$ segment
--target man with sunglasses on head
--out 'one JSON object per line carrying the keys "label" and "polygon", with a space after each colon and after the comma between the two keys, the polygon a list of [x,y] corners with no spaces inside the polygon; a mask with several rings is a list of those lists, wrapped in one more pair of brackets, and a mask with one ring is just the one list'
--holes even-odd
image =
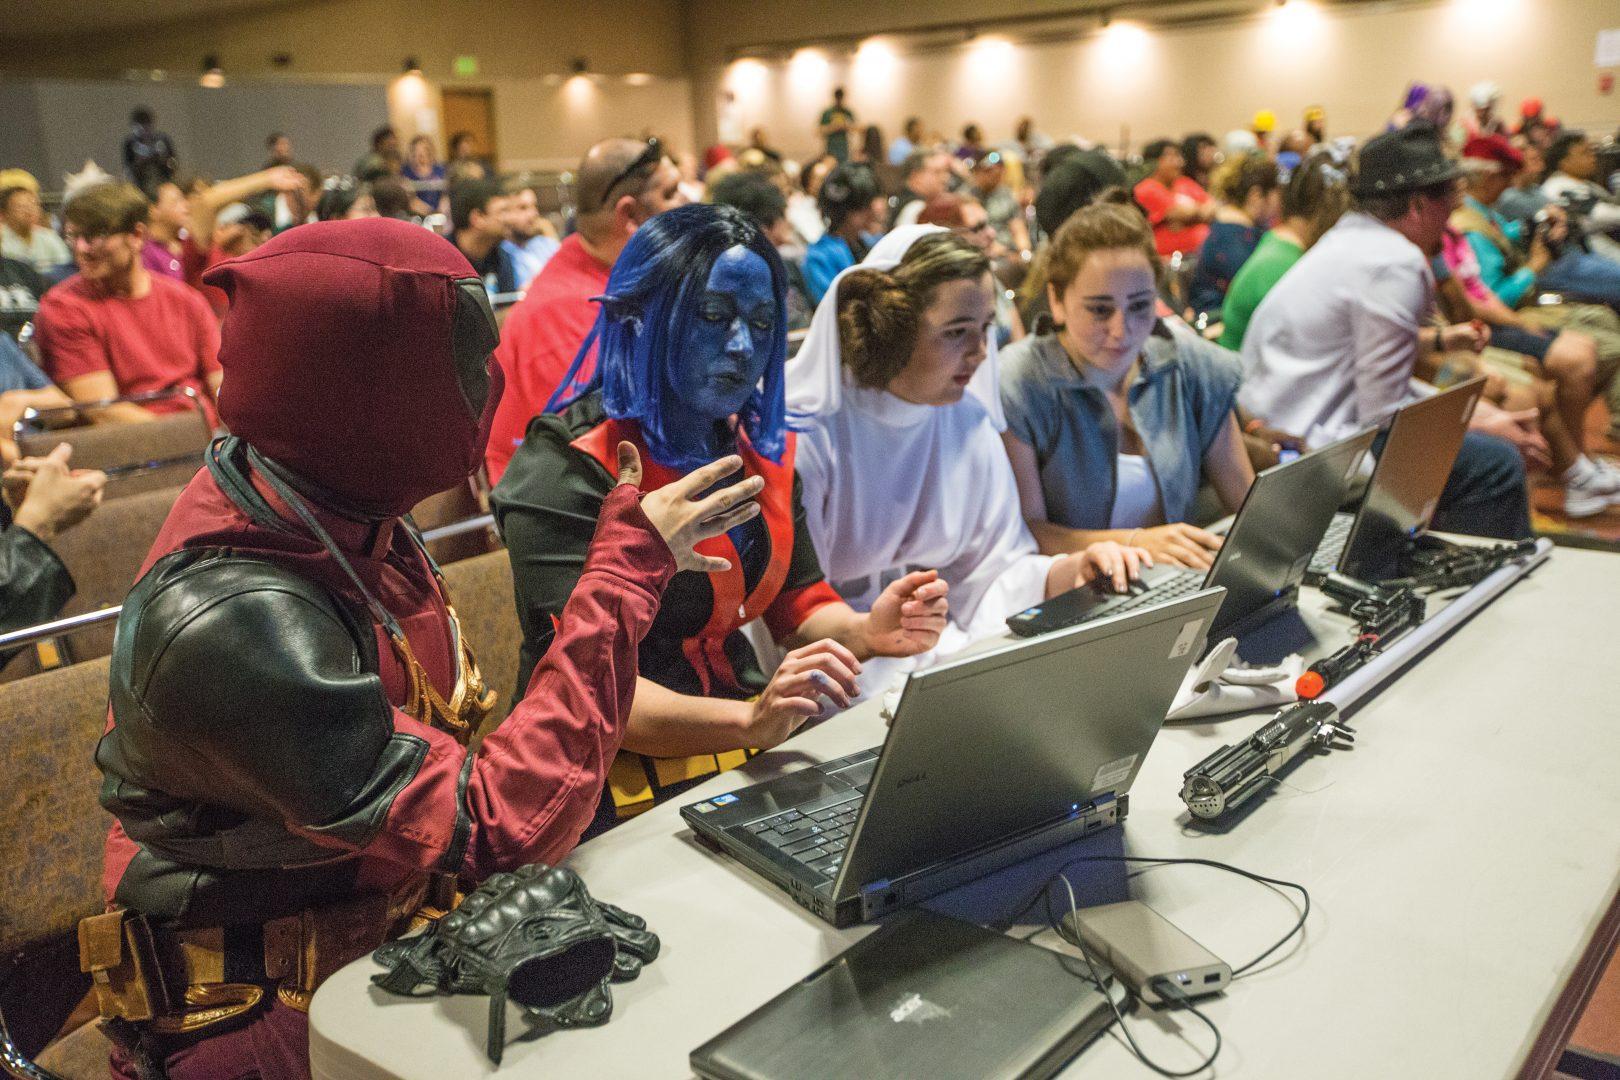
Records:
{"label": "man with sunglasses on head", "polygon": [[[495,417],[485,457],[491,485],[499,481],[532,418],[542,412],[569,368],[598,314],[594,299],[605,291],[612,265],[637,228],[654,215],[689,202],[679,189],[680,175],[666,148],[656,139],[641,141],[614,137],[593,145],[580,163],[576,183],[576,231],[565,239],[506,319],[496,357],[505,374],[506,390]],[[580,369],[579,378],[587,381],[594,369],[594,357]]]}

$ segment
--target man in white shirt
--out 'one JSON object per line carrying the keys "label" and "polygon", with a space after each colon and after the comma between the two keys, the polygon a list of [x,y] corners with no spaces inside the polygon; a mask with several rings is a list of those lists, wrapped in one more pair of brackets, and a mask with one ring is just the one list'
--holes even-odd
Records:
{"label": "man in white shirt", "polygon": [[[1458,167],[1445,156],[1432,126],[1418,123],[1373,138],[1363,146],[1351,188],[1356,204],[1284,276],[1257,308],[1242,345],[1245,379],[1238,401],[1252,414],[1279,428],[1299,432],[1315,446],[1386,422],[1392,412],[1415,397],[1411,382],[1420,350],[1484,347],[1484,332],[1469,323],[1436,329],[1422,325],[1433,304],[1434,282],[1427,260],[1439,252],[1446,221],[1461,199]],[[1516,539],[1530,533],[1524,467],[1514,443],[1535,443],[1534,415],[1510,414],[1481,402],[1436,513],[1435,528]]]}
{"label": "man in white shirt", "polygon": [[6,257],[27,263],[38,273],[53,280],[63,275],[72,265],[72,256],[65,242],[44,223],[44,217],[38,194],[26,187],[17,186],[0,190],[0,252]]}

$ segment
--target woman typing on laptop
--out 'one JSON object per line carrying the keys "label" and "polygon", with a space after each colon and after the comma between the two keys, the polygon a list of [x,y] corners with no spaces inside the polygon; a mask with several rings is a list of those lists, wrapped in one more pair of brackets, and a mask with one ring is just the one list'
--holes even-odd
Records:
{"label": "woman typing on laptop", "polygon": [[1074,214],[1055,236],[1049,258],[1049,295],[1056,331],[1027,338],[1008,349],[1000,392],[1008,423],[1003,439],[1016,476],[1023,513],[1044,553],[1075,551],[1098,541],[1113,540],[1146,548],[1160,562],[1206,570],[1211,565],[1220,538],[1188,522],[1202,477],[1207,474],[1227,511],[1236,512],[1255,476],[1232,408],[1242,374],[1235,356],[1156,316],[1157,286],[1162,270],[1146,220],[1133,207],[1101,202]]}
{"label": "woman typing on laptop", "polygon": [[[1041,555],[1020,516],[1014,480],[996,434],[1001,425],[993,342],[994,302],[988,260],[977,248],[946,230],[915,225],[890,232],[862,264],[839,275],[818,308],[804,346],[788,367],[788,413],[799,434],[798,462],[808,529],[832,586],[857,610],[876,609],[894,580],[905,581],[912,567],[934,567],[951,589],[951,621],[938,645],[942,655],[986,634],[999,633],[1008,615],[1101,575],[1124,587],[1146,556],[1113,543],[1059,558]],[[862,682],[868,692],[882,690],[881,675]]]}
{"label": "woman typing on laptop", "polygon": [[[862,662],[874,656],[910,656],[933,648],[947,619],[946,585],[931,570],[909,573],[886,585],[868,611],[855,612],[827,585],[807,534],[794,467],[795,439],[784,423],[785,273],[773,246],[748,219],[727,207],[696,205],[667,212],[642,225],[615,264],[596,327],[578,355],[599,349],[595,376],[576,392],[571,370],[547,413],[536,417],[491,500],[512,559],[519,614],[525,634],[517,691],[552,641],[555,620],[580,574],[603,500],[613,485],[619,441],[636,444],[644,464],[644,490],[654,490],[710,462],[736,454],[759,509],[698,548],[711,561],[707,571],[673,578],[658,617],[640,648],[638,685],[622,752],[612,769],[599,827],[648,807],[709,774],[742,762],[746,749],[774,747],[821,709],[823,698],[837,708],[850,703]],[[766,677],[740,627],[762,618],[778,643],[791,650],[773,676]]]}

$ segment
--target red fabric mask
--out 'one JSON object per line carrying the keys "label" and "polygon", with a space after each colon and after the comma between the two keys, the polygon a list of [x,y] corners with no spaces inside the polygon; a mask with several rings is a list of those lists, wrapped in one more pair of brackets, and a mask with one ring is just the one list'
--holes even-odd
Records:
{"label": "red fabric mask", "polygon": [[465,479],[481,462],[503,383],[491,356],[499,337],[485,291],[470,263],[450,242],[421,227],[397,220],[377,218],[299,225],[242,257],[219,264],[203,277],[230,296],[219,355],[224,374],[218,402],[223,423],[260,452],[369,515],[394,516]]}

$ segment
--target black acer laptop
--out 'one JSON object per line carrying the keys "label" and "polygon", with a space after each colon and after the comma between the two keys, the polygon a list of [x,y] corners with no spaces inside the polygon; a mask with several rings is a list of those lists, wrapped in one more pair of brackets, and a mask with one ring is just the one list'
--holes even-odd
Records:
{"label": "black acer laptop", "polygon": [[1336,513],[1310,564],[1309,573],[1317,579],[1335,571],[1370,583],[1399,576],[1399,561],[1407,543],[1427,530],[1485,385],[1481,376],[1403,407],[1392,418],[1363,502],[1356,513]]}
{"label": "black acer laptop", "polygon": [[1308,565],[1335,511],[1342,503],[1377,432],[1369,430],[1265,470],[1255,478],[1208,572],[1163,565],[1146,568],[1130,593],[1113,593],[1101,580],[1064,593],[1010,617],[1006,625],[1019,636],[1035,636],[1099,618],[1150,607],[1200,589],[1221,587],[1227,594],[1211,628],[1212,640],[1246,632],[1294,604]]}
{"label": "black acer laptop", "polygon": [[882,746],[682,807],[681,814],[698,836],[787,891],[795,901],[838,927],[864,922],[1123,820],[1128,791],[1192,660],[1200,654],[1223,592],[1215,588],[1148,610],[948,661],[909,676]]}
{"label": "black acer laptop", "polygon": [[1107,998],[1085,978],[1081,960],[953,918],[919,910],[898,917],[690,1053],[692,1071],[706,1080],[816,1080],[830,1077],[887,1080],[969,1076],[978,1080],[1033,1080],[1054,1075],[1115,1018]]}

